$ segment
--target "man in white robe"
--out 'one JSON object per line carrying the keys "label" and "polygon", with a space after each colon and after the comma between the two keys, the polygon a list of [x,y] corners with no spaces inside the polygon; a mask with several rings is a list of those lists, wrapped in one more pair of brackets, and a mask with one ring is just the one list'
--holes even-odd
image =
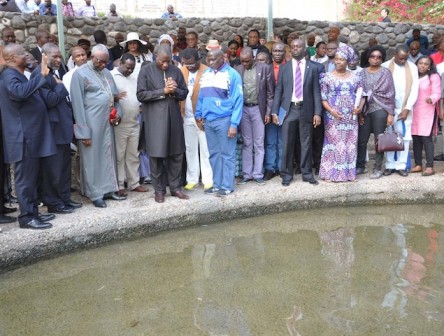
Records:
{"label": "man in white robe", "polygon": [[[127,198],[116,194],[118,190],[113,130],[111,123],[117,125],[123,113],[119,110],[118,99],[125,97],[124,93],[118,93],[112,76],[109,71],[105,68],[109,61],[109,54],[107,49],[104,45],[98,44],[92,50],[91,60],[77,69],[74,73],[71,83],[70,95],[75,119],[74,132],[76,137],[79,141],[78,146],[80,152],[81,166],[81,194],[90,198],[96,207],[103,208],[107,206],[104,199],[122,200]],[[110,112],[115,105],[119,112],[115,118],[110,119]]]}
{"label": "man in white robe", "polygon": [[404,142],[404,150],[396,152],[386,152],[386,168],[383,174],[386,176],[390,175],[396,171],[399,175],[404,177],[408,176],[407,171],[409,167],[409,146],[412,139],[411,132],[413,106],[417,99],[419,87],[418,71],[416,65],[408,61],[409,53],[409,48],[405,45],[400,45],[396,48],[394,57],[381,65],[385,67],[392,72],[395,88],[395,122],[394,126],[395,130],[403,136]]}

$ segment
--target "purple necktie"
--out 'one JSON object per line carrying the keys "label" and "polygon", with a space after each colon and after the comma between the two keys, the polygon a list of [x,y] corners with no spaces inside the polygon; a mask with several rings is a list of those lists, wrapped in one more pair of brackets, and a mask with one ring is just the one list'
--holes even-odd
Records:
{"label": "purple necktie", "polygon": [[295,79],[295,95],[296,99],[300,100],[302,96],[302,82],[300,65],[300,61],[296,61]]}

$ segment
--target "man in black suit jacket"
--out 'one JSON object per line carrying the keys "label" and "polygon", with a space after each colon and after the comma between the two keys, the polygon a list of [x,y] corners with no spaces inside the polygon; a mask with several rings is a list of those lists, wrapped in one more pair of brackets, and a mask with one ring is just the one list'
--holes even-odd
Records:
{"label": "man in black suit jacket", "polygon": [[42,48],[44,44],[48,42],[50,38],[50,36],[49,32],[45,30],[39,29],[35,34],[37,46],[29,51],[34,57],[38,63],[39,64],[41,63],[42,59],[42,55],[41,48]]}
{"label": "man in black suit jacket", "polygon": [[[313,177],[312,170],[312,142],[313,128],[320,126],[322,109],[319,79],[319,68],[313,65],[311,61],[306,61],[304,57],[305,53],[305,42],[299,39],[291,41],[291,49],[293,57],[292,61],[282,65],[280,69],[272,107],[272,115],[274,123],[278,123],[278,116],[284,114],[279,111],[285,111],[285,116],[282,125],[282,134],[283,152],[281,172],[282,182],[283,186],[288,186],[293,178],[293,164],[297,130],[299,130],[299,135],[301,146],[301,168],[303,181],[315,185],[319,182]],[[296,97],[299,92],[295,92],[295,84],[300,87],[302,84],[302,96]],[[300,72],[302,83],[295,83],[296,72]]]}
{"label": "man in black suit jacket", "polygon": [[[57,45],[52,43],[47,43],[42,47],[42,51],[47,57],[47,64],[50,71],[50,84],[46,84],[39,90],[47,106],[50,124],[57,150],[57,154],[50,157],[43,162],[41,183],[42,199],[44,203],[48,208],[48,213],[59,213],[61,214],[70,213],[76,208],[81,207],[81,203],[73,202],[70,197],[71,177],[71,157],[70,144],[73,138],[73,115],[68,96],[70,96],[62,81],[56,73],[60,73],[60,68],[62,61],[61,53]],[[31,78],[33,78],[42,72],[40,64],[32,73]]]}
{"label": "man in black suit jacket", "polygon": [[56,153],[55,141],[52,134],[46,105],[40,93],[42,87],[46,84],[50,84],[49,69],[46,64],[46,55],[42,59],[42,65],[41,72],[28,81],[24,74],[24,70],[27,66],[27,57],[24,48],[17,44],[8,44],[3,50],[3,54],[7,67],[0,75],[0,88],[1,116],[3,128],[4,152],[5,163],[15,164],[15,187],[20,208],[20,213],[18,220],[21,228],[44,229],[52,227],[47,221],[55,215],[39,216],[36,196],[37,192],[37,183],[41,164],[46,159]]}

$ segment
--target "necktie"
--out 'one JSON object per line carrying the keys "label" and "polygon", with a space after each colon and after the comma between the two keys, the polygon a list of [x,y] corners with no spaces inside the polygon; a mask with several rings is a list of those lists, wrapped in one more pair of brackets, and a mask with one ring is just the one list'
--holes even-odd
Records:
{"label": "necktie", "polygon": [[296,61],[295,79],[295,97],[300,100],[302,96],[302,79],[300,65],[300,61]]}

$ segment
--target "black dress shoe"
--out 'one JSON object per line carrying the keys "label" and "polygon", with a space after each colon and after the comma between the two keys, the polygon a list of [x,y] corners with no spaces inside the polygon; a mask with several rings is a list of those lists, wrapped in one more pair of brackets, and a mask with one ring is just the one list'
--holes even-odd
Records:
{"label": "black dress shoe", "polygon": [[439,154],[441,155],[438,155],[434,157],[434,161],[444,161],[444,154]]}
{"label": "black dress shoe", "polygon": [[116,192],[112,192],[112,193],[105,194],[103,199],[115,200],[118,201],[122,200],[126,200],[128,198],[125,196],[119,196]]}
{"label": "black dress shoe", "polygon": [[17,211],[17,208],[13,207],[14,208],[4,207],[3,209],[3,213],[5,214],[12,213]]}
{"label": "black dress shoe", "polygon": [[0,214],[0,224],[5,224],[12,223],[16,221],[16,218],[15,217],[7,216],[3,214]]}
{"label": "black dress shoe", "polygon": [[162,192],[155,192],[155,201],[158,203],[163,203],[165,199],[165,194]]}
{"label": "black dress shoe", "polygon": [[397,170],[397,172],[400,176],[405,177],[409,176],[408,175],[407,171],[405,170]]}
{"label": "black dress shoe", "polygon": [[65,206],[67,206],[75,209],[80,208],[84,205],[83,204],[78,202],[76,202],[71,199],[66,203],[65,202]]}
{"label": "black dress shoe", "polygon": [[49,213],[64,214],[68,214],[73,212],[74,210],[74,208],[64,205],[63,206],[55,207],[55,208],[48,206],[48,211]]}
{"label": "black dress shoe", "polygon": [[103,199],[99,199],[92,202],[93,203],[95,207],[103,208],[107,207],[107,205]]}
{"label": "black dress shoe", "polygon": [[284,180],[282,180],[281,185],[286,187],[290,185],[290,181]]}
{"label": "black dress shoe", "polygon": [[34,219],[26,223],[20,224],[20,228],[29,229],[33,229],[38,230],[51,228],[53,224],[49,223],[43,222],[38,219]]}
{"label": "black dress shoe", "polygon": [[271,180],[275,175],[275,173],[269,170],[266,170],[264,174],[264,178],[262,178],[266,181]]}
{"label": "black dress shoe", "polygon": [[384,176],[390,176],[393,172],[394,174],[394,169],[385,169],[383,173]]}
{"label": "black dress shoe", "polygon": [[38,217],[36,218],[40,221],[44,223],[49,221],[55,219],[55,215],[53,214],[43,214],[39,213]]}
{"label": "black dress shoe", "polygon": [[318,185],[319,183],[319,181],[312,177],[313,178],[303,179],[304,182],[307,182],[313,185]]}

